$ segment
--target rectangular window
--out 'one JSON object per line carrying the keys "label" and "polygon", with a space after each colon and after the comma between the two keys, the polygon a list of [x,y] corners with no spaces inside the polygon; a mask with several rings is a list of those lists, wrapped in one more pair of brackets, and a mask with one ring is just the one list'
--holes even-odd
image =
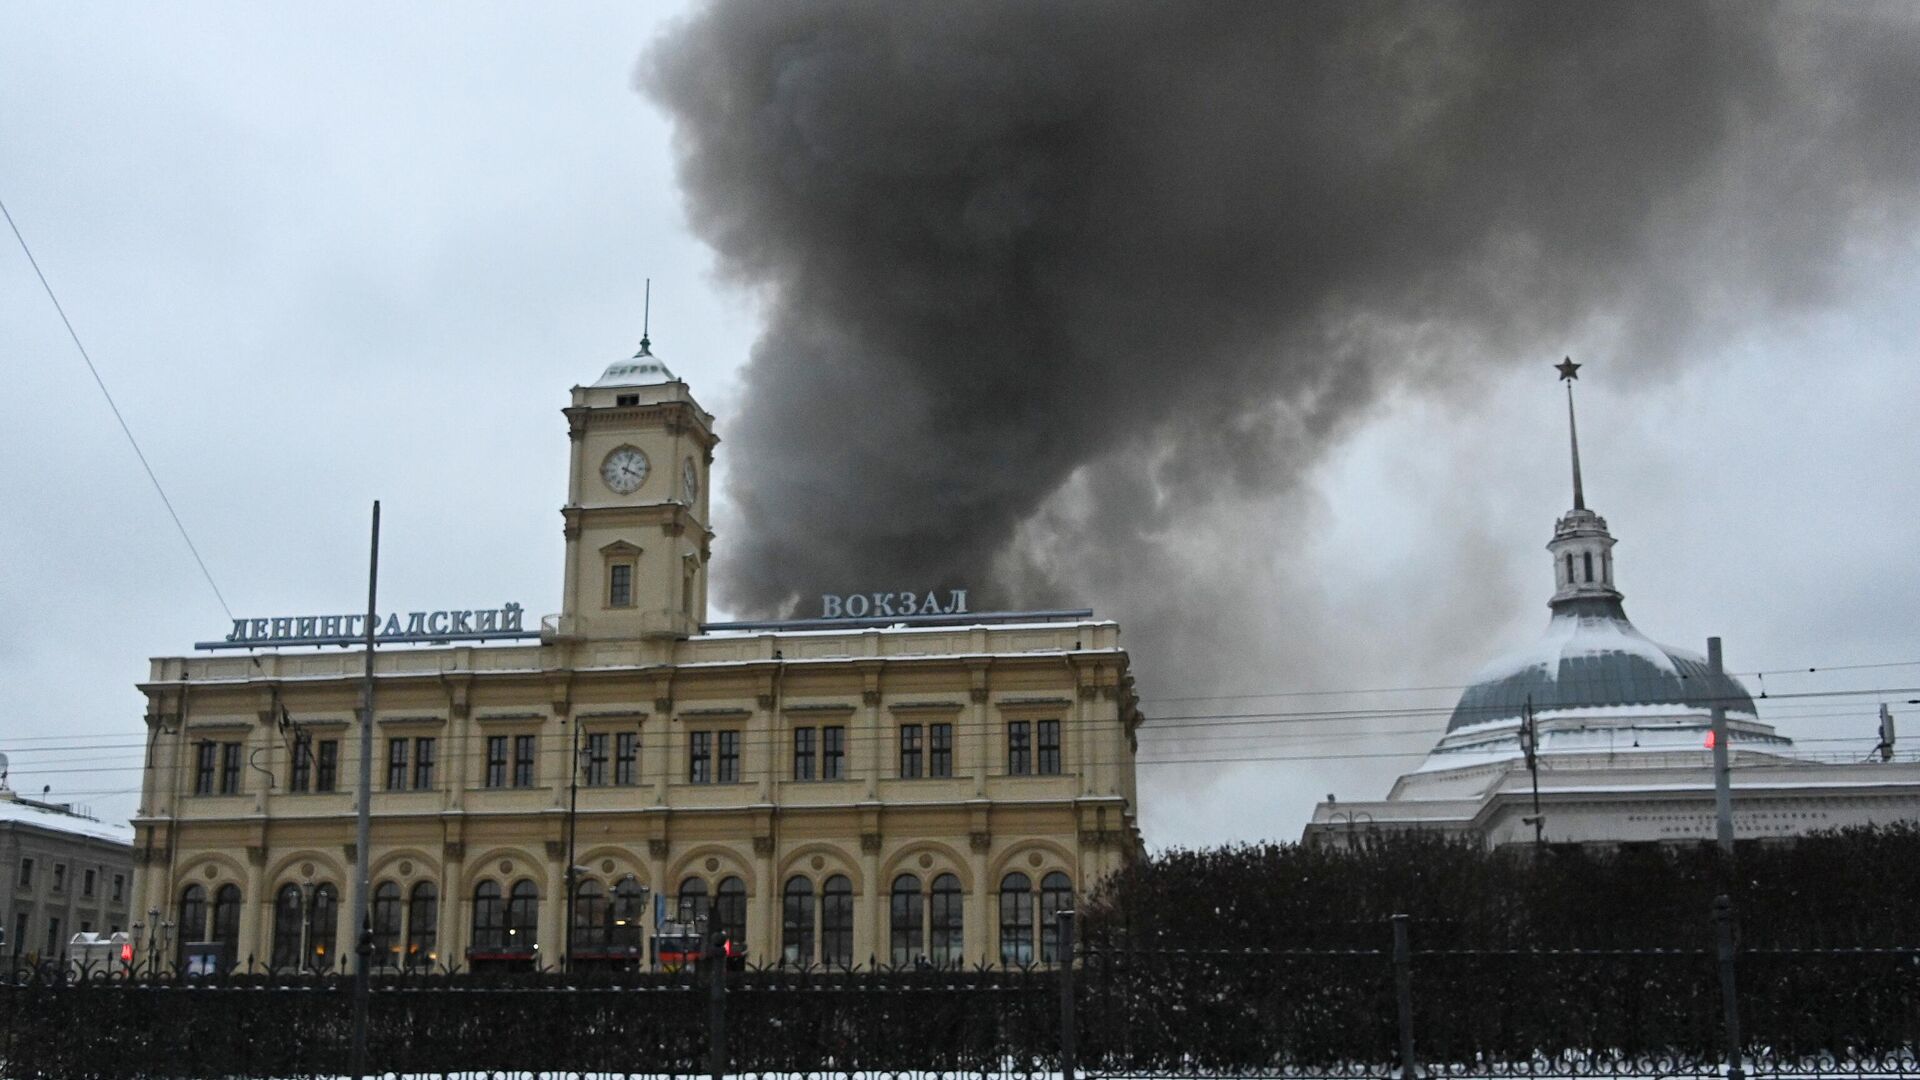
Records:
{"label": "rectangular window", "polygon": [[388,743],[388,751],[386,789],[390,791],[406,790],[408,774],[408,740],[404,738],[389,738]]}
{"label": "rectangular window", "polygon": [[91,898],[95,895],[96,871],[92,869],[88,869],[83,872],[82,897]]}
{"label": "rectangular window", "polygon": [[637,783],[637,764],[638,734],[631,732],[617,733],[615,748],[615,785],[632,786]]}
{"label": "rectangular window", "polygon": [[950,778],[953,774],[953,725],[949,723],[937,723],[929,725],[929,743],[928,776],[938,778]]}
{"label": "rectangular window", "polygon": [[436,754],[436,739],[432,737],[419,737],[414,740],[414,789],[419,790],[432,790],[435,780],[434,773]]}
{"label": "rectangular window", "polygon": [[487,741],[487,764],[485,786],[492,788],[506,787],[507,775],[508,741],[506,736],[488,736]]}
{"label": "rectangular window", "polygon": [[843,779],[844,773],[845,726],[827,726],[821,728],[821,778],[826,780]]}
{"label": "rectangular window", "polygon": [[308,791],[311,784],[313,765],[313,753],[310,739],[302,735],[297,735],[294,743],[289,785],[290,791],[303,794]]}
{"label": "rectangular window", "polygon": [[899,774],[901,778],[918,778],[922,776],[923,751],[922,746],[922,727],[918,724],[903,724],[899,729]]}
{"label": "rectangular window", "polygon": [[314,788],[316,792],[335,792],[338,771],[339,747],[339,740],[323,740],[318,743],[317,752],[317,763]]}
{"label": "rectangular window", "polygon": [[64,892],[66,865],[56,863],[53,868],[52,888],[53,892]]}
{"label": "rectangular window", "polygon": [[810,727],[798,727],[793,730],[793,780],[811,780],[815,778],[815,729]]}
{"label": "rectangular window", "polygon": [[118,902],[123,901],[124,895],[124,875],[115,874],[112,879],[111,901]]}
{"label": "rectangular window", "polygon": [[712,778],[711,769],[712,731],[694,731],[689,733],[689,782],[697,784],[711,783]]}
{"label": "rectangular window", "polygon": [[62,921],[58,918],[50,918],[49,923],[46,953],[47,957],[58,957],[61,953],[60,946],[61,942],[60,927]]}
{"label": "rectangular window", "polygon": [[514,774],[513,783],[515,787],[534,787],[536,735],[527,734],[514,736]]}
{"label": "rectangular window", "polygon": [[224,794],[234,794],[240,791],[241,758],[242,744],[237,742],[221,743],[221,759],[220,792]]}
{"label": "rectangular window", "polygon": [[607,784],[608,768],[608,735],[603,732],[587,735],[586,744],[584,770],[584,782],[589,786],[603,786]]}
{"label": "rectangular window", "polygon": [[608,604],[612,607],[626,607],[632,605],[632,587],[633,565],[626,563],[617,563],[609,567],[609,585]]}
{"label": "rectangular window", "polygon": [[1032,771],[1031,748],[1031,724],[1027,721],[1013,721],[1008,724],[1007,770],[1010,775],[1029,775]]}
{"label": "rectangular window", "polygon": [[197,754],[194,793],[198,795],[209,795],[213,793],[214,787],[217,749],[215,744],[210,741],[203,741],[197,744]]}
{"label": "rectangular window", "polygon": [[1037,773],[1047,775],[1058,775],[1062,772],[1061,751],[1061,720],[1040,720],[1037,725]]}
{"label": "rectangular window", "polygon": [[20,860],[17,884],[19,888],[31,888],[33,881],[34,860],[30,857],[24,857]]}
{"label": "rectangular window", "polygon": [[740,730],[718,731],[717,783],[731,783],[739,781]]}

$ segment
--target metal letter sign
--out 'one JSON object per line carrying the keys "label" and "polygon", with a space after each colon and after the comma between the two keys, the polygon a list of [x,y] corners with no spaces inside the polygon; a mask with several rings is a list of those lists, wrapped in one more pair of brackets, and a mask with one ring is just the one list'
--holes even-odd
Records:
{"label": "metal letter sign", "polygon": [[[375,620],[377,643],[442,643],[460,640],[514,639],[538,638],[540,631],[524,629],[522,605],[510,602],[499,608],[408,613],[404,620],[397,612]],[[235,619],[229,634],[221,641],[196,643],[196,648],[206,650],[293,646],[352,645],[364,642],[367,616],[363,614]]]}
{"label": "metal letter sign", "polygon": [[968,589],[953,589],[948,592],[947,602],[943,605],[935,591],[928,591],[923,594],[911,591],[883,591],[845,595],[825,594],[821,596],[821,619],[850,618],[857,619],[902,616],[922,616],[963,614],[968,613]]}

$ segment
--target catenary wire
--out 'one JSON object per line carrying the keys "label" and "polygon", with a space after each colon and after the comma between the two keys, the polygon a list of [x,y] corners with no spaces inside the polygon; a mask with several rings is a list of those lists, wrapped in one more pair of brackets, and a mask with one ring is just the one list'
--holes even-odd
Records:
{"label": "catenary wire", "polygon": [[4,215],[20,247],[39,280],[128,441],[228,619],[234,617],[211,572],[104,382],[99,372],[4,202],[0,199],[0,215]]}

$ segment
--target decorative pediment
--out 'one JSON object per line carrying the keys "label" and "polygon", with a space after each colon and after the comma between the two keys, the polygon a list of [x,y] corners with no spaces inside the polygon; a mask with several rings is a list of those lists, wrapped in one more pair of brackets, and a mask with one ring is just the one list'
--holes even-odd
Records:
{"label": "decorative pediment", "polygon": [[610,558],[614,557],[631,556],[636,557],[644,553],[642,548],[625,540],[616,540],[599,548],[602,555]]}

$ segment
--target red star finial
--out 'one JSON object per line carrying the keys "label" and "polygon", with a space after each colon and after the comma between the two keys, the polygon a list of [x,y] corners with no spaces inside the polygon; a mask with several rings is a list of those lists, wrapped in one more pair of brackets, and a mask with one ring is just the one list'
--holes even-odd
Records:
{"label": "red star finial", "polygon": [[1573,381],[1578,379],[1577,371],[1582,365],[1572,361],[1570,357],[1566,357],[1561,364],[1553,366],[1560,374],[1561,381]]}

